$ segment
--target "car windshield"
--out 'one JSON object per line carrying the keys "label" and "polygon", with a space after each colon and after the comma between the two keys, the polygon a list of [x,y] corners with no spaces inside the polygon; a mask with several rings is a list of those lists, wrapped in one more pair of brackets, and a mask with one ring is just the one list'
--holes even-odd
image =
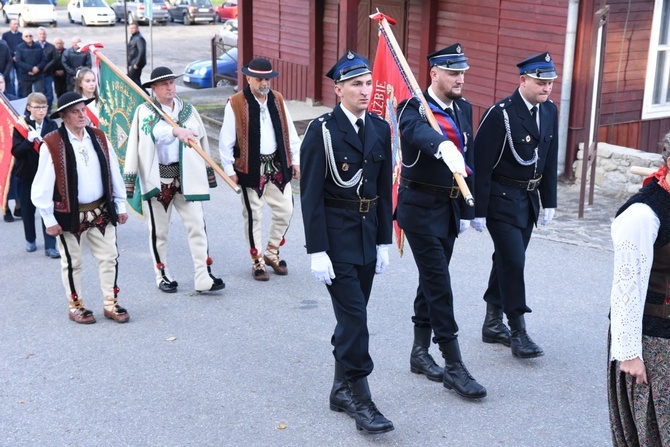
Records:
{"label": "car windshield", "polygon": [[83,6],[86,7],[106,7],[107,4],[102,0],[84,0]]}
{"label": "car windshield", "polygon": [[212,5],[211,1],[209,0],[194,0],[193,3],[195,6],[202,7],[211,7]]}
{"label": "car windshield", "polygon": [[237,62],[237,50],[239,50],[235,47],[222,54],[219,58],[221,60],[231,60],[235,62]]}
{"label": "car windshield", "polygon": [[52,5],[51,0],[25,0],[25,4],[44,5]]}

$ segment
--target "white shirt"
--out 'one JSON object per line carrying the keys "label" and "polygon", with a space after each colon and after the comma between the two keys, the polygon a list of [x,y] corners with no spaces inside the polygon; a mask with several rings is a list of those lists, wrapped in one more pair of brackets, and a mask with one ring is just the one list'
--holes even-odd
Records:
{"label": "white shirt", "polygon": [[341,109],[356,131],[357,133],[359,129],[359,127],[356,123],[358,119],[362,119],[363,121],[364,126],[365,124],[365,119],[366,117],[364,112],[362,116],[358,117],[351,112],[343,105],[341,105]]}
{"label": "white shirt", "polygon": [[636,203],[631,205],[613,221],[611,229],[611,234],[614,246],[614,269],[610,302],[611,308],[611,360],[625,361],[638,357],[642,360],[642,321],[654,251],[654,245],[660,226],[660,221],[655,213],[647,204]]}
{"label": "white shirt", "polygon": [[[84,136],[81,140],[67,129],[68,137],[73,147],[77,166],[78,188],[78,202],[81,204],[94,202],[104,196],[100,165],[90,137],[84,130]],[[53,199],[56,177],[53,160],[46,144],[42,143],[40,147],[38,169],[32,185],[31,200],[40,213],[46,227],[51,227],[58,224],[54,215],[54,206]],[[108,139],[107,143],[110,153],[110,165],[112,181],[113,199],[116,204],[116,209],[118,214],[126,213],[125,201],[126,197],[126,191],[119,167],[117,156]]]}
{"label": "white shirt", "polygon": [[[236,174],[233,166],[235,161],[233,154],[235,143],[237,139],[236,130],[236,125],[234,112],[230,101],[227,102],[224,112],[224,117],[219,137],[219,150],[222,166],[226,174],[230,176]],[[277,144],[271,118],[267,106],[267,99],[262,103],[254,96],[261,108],[260,131],[261,138],[260,149],[260,154],[273,154],[276,150]],[[289,135],[289,141],[293,165],[299,166],[300,162],[300,150],[301,140],[297,133],[290,114],[288,108],[284,107]],[[265,112],[265,118],[262,117]]]}
{"label": "white shirt", "polygon": [[[172,163],[176,163],[180,161],[179,155],[180,143],[179,139],[172,134],[173,126],[166,121],[162,119],[153,127],[153,133],[159,164],[167,165]],[[162,110],[173,118],[175,122],[179,122],[179,114],[183,107],[183,103],[178,98],[174,98],[174,109],[161,103]]]}
{"label": "white shirt", "polygon": [[536,124],[538,129],[540,129],[540,105],[541,103],[536,104],[535,106],[528,101],[526,99],[521,93],[519,90],[519,92],[521,97],[525,104],[528,109],[528,110],[532,117],[532,109],[533,107],[537,107],[536,120]]}

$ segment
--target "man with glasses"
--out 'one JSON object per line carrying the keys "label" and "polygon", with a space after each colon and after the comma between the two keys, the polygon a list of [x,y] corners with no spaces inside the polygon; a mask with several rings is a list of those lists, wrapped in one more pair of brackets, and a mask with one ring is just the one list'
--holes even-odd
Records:
{"label": "man with glasses", "polygon": [[[299,157],[301,143],[289,112],[280,93],[271,89],[271,80],[280,74],[272,68],[269,59],[256,58],[240,70],[246,75],[248,85],[243,90],[231,96],[225,108],[224,118],[219,138],[219,150],[224,171],[242,187],[243,216],[245,220],[244,228],[252,263],[252,276],[255,281],[269,281],[266,265],[270,266],[277,275],[288,275],[287,263],[279,257],[279,247],[285,243],[284,237],[289,225],[293,210],[291,180],[300,176]],[[272,222],[264,253],[261,232],[262,209],[265,202],[271,208]]]}
{"label": "man with glasses", "polygon": [[22,94],[26,96],[33,92],[45,93],[44,75],[43,71],[46,64],[46,59],[43,51],[40,45],[35,45],[33,32],[29,30],[23,33],[23,43],[17,46],[15,57],[18,76]]}
{"label": "man with glasses", "polygon": [[40,149],[39,162],[31,192],[31,199],[43,218],[47,234],[58,238],[58,247],[61,254],[62,279],[69,302],[69,319],[80,324],[91,324],[96,322],[93,312],[84,307],[81,288],[82,254],[82,240],[87,239],[92,254],[98,262],[99,281],[104,301],[104,316],[119,323],[126,323],[129,319],[128,312],[118,304],[119,288],[117,284],[118,268],[117,261],[119,254],[116,241],[116,225],[125,223],[128,217],[125,204],[126,194],[115,151],[103,132],[87,125],[86,103],[93,101],[73,92],[68,92],[59,98],[57,111],[51,115],[51,119],[59,117],[64,121],[61,127],[45,136]]}

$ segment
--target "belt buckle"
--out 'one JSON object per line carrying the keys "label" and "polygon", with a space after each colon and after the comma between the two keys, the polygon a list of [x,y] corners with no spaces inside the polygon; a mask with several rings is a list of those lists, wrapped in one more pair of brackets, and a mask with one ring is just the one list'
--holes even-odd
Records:
{"label": "belt buckle", "polygon": [[451,199],[455,199],[459,198],[460,194],[460,192],[459,188],[454,186],[450,188],[450,192],[449,197]]}
{"label": "belt buckle", "polygon": [[368,213],[370,209],[370,202],[372,202],[368,199],[361,199],[359,203],[359,213]]}
{"label": "belt buckle", "polygon": [[532,181],[528,181],[528,184],[526,190],[529,191],[533,191],[537,188],[537,184],[540,182],[536,180],[530,180]]}

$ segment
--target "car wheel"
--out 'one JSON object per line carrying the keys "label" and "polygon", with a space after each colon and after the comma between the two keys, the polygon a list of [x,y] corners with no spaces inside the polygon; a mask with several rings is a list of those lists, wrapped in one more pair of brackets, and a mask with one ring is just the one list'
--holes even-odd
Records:
{"label": "car wheel", "polygon": [[57,22],[55,21],[53,22],[52,22],[50,26],[53,28],[57,27]]}
{"label": "car wheel", "polygon": [[19,15],[18,18],[19,25],[22,29],[23,28],[27,26],[27,22],[23,19],[22,15]]}
{"label": "car wheel", "polygon": [[74,20],[73,20],[71,15],[68,11],[68,19],[70,23],[74,23]]}
{"label": "car wheel", "polygon": [[192,22],[191,22],[189,17],[187,13],[184,13],[182,17],[184,26],[185,25],[191,25]]}
{"label": "car wheel", "polygon": [[216,87],[224,87],[233,85],[234,84],[230,81],[232,80],[225,79],[221,79],[217,82]]}
{"label": "car wheel", "polygon": [[[174,16],[170,15],[170,22],[174,22]],[[9,23],[9,22],[10,21],[6,22]]]}

